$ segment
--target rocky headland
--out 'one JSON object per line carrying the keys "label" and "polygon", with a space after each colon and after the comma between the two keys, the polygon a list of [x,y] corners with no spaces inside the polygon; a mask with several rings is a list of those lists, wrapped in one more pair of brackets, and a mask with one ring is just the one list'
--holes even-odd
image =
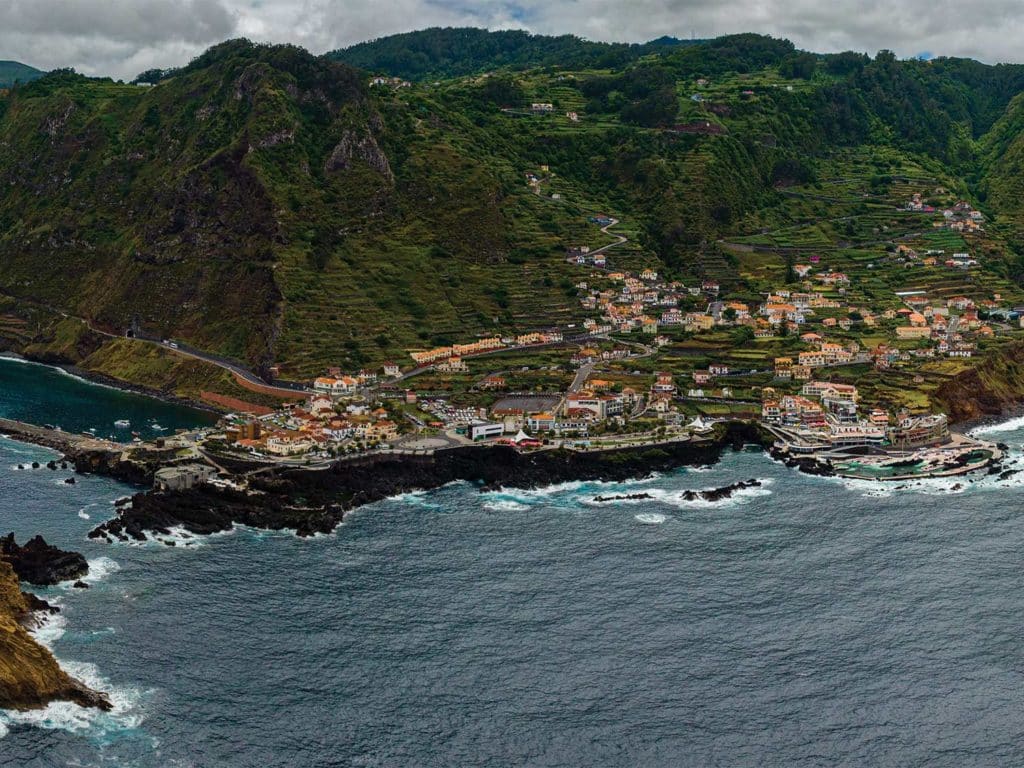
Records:
{"label": "rocky headland", "polygon": [[[43,707],[54,701],[70,701],[83,706],[109,710],[112,706],[105,695],[92,690],[63,671],[50,651],[32,637],[30,630],[38,626],[42,616],[59,610],[36,596],[20,590],[18,571],[5,552],[0,558],[0,708],[21,710]],[[28,553],[17,559],[20,567],[27,567],[29,573],[46,578],[74,570],[74,565],[81,556],[51,547],[37,537],[27,545]],[[7,537],[3,544],[13,544],[13,537]],[[46,559],[53,559],[47,566]]]}
{"label": "rocky headland", "polygon": [[138,493],[118,509],[117,516],[92,530],[90,537],[108,540],[141,540],[176,529],[199,535],[228,531],[235,524],[267,529],[290,529],[302,536],[331,532],[351,509],[407,492],[433,489],[455,481],[471,481],[484,490],[506,487],[533,488],[571,481],[627,481],[689,465],[706,465],[716,462],[726,449],[740,449],[746,444],[766,445],[768,438],[756,425],[737,422],[721,426],[710,439],[664,443],[654,446],[616,450],[580,452],[559,449],[522,453],[509,446],[477,446],[438,451],[432,455],[378,455],[338,462],[324,470],[281,469],[250,476],[246,490],[207,484],[185,491]]}

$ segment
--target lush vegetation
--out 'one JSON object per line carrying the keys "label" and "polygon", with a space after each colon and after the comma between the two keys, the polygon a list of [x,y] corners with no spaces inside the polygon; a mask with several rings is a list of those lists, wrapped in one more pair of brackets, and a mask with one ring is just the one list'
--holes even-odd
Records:
{"label": "lush vegetation", "polygon": [[570,35],[551,37],[514,30],[491,32],[475,28],[430,28],[362,43],[330,53],[329,57],[372,72],[381,72],[413,80],[451,78],[504,68],[522,70],[543,67],[557,67],[563,69],[610,68],[622,67],[644,55],[686,45],[690,42],[666,37],[642,45],[592,42]]}
{"label": "lush vegetation", "polygon": [[[563,258],[566,246],[610,242],[588,219],[601,212],[615,216],[631,242],[610,252],[623,268],[651,267],[684,281],[714,278],[737,292],[759,288],[732,246],[828,248],[842,241],[869,260],[891,224],[884,213],[922,177],[983,202],[992,222],[991,271],[1007,281],[1024,278],[1020,182],[1024,144],[1019,143],[1024,68],[961,60],[899,61],[889,53],[820,55],[799,51],[786,41],[747,34],[685,44],[670,39],[633,47],[478,30],[424,30],[317,58],[295,47],[224,42],[181,69],[141,74],[145,87],[57,72],[14,88],[0,105],[0,291],[34,312],[67,312],[116,333],[134,325],[264,367],[279,364],[286,375],[308,376],[331,364],[352,367],[404,355],[412,348],[576,322],[581,317],[575,291],[582,272]],[[379,73],[429,81],[409,87],[381,84],[338,58]],[[32,333],[11,319],[11,335],[7,344],[24,345]],[[551,112],[530,110],[534,103],[552,104]],[[779,257],[764,274],[785,269]]]}

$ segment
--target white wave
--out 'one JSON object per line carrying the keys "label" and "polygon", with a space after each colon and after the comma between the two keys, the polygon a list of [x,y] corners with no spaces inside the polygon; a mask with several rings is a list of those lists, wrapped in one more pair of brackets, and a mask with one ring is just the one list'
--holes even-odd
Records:
{"label": "white wave", "polygon": [[899,494],[913,493],[930,496],[944,496],[961,494],[974,491],[995,490],[1004,490],[1010,487],[1024,486],[1023,472],[1000,481],[997,475],[989,475],[978,473],[951,476],[902,480],[875,480],[835,477],[821,477],[824,481],[838,484],[851,491],[858,493],[865,498],[891,498]]}
{"label": "white wave", "polygon": [[87,508],[82,508],[77,513],[78,517],[84,520],[90,520],[90,515],[84,510]]}
{"label": "white wave", "polygon": [[188,548],[197,548],[205,545],[205,537],[199,536],[186,530],[184,527],[177,526],[168,528],[169,534],[151,534],[152,538],[158,542],[165,545],[169,543],[173,543],[175,547]]}
{"label": "white wave", "polygon": [[[30,631],[32,636],[51,651],[54,643],[66,633],[67,620],[62,612],[51,614],[40,612],[33,615],[38,621],[38,625]],[[50,604],[59,608],[61,604],[61,599],[47,599]]]}
{"label": "white wave", "polygon": [[659,474],[650,477],[625,481],[570,481],[534,488],[501,487],[496,490],[485,493],[485,497],[510,500],[529,505],[558,497],[569,497],[579,501],[587,501],[584,497],[591,493],[606,494],[610,492],[620,493],[628,493],[631,487],[652,483],[662,478]]}
{"label": "white wave", "polygon": [[167,547],[172,545],[176,548],[193,549],[199,548],[206,545],[205,539],[209,537],[191,533],[182,527],[170,527],[167,534],[147,531],[146,534],[147,538],[141,541],[129,538],[126,542],[115,538],[111,543],[133,547]]}
{"label": "white wave", "polygon": [[427,500],[427,495],[433,491],[419,490],[406,492],[389,497],[383,500],[389,502],[396,502],[429,509],[439,509],[440,505]]}
{"label": "white wave", "polygon": [[666,515],[657,513],[643,513],[633,516],[637,521],[643,524],[648,525],[662,524],[668,519]]}
{"label": "white wave", "polygon": [[771,478],[760,481],[762,486],[735,490],[729,497],[713,501],[700,498],[691,499],[686,496],[688,492],[699,492],[706,489],[680,489],[676,490],[654,489],[649,489],[645,491],[651,498],[650,500],[679,508],[717,508],[745,504],[754,499],[772,495],[772,491],[768,487],[772,482]]}
{"label": "white wave", "polygon": [[1012,418],[1006,421],[979,427],[971,431],[969,435],[979,435],[1018,431],[1024,428],[1024,416]]}
{"label": "white wave", "polygon": [[[563,494],[574,493],[585,487],[588,483],[581,481],[570,481],[536,488],[501,487],[484,495],[498,495],[527,500],[537,500]],[[589,483],[593,485],[598,483]]]}
{"label": "white wave", "polygon": [[121,566],[114,560],[108,557],[103,556],[88,561],[89,569],[87,575],[82,578],[82,581],[90,585],[96,584],[111,574],[121,570]]}
{"label": "white wave", "polygon": [[511,512],[524,511],[530,509],[529,505],[510,499],[496,500],[484,503],[484,508],[492,511],[507,512]]}
{"label": "white wave", "polygon": [[111,711],[107,712],[92,708],[85,708],[70,702],[53,702],[44,708],[25,712],[0,710],[0,738],[8,732],[11,725],[23,725],[52,730],[63,730],[71,732],[89,732],[99,736],[139,727],[146,716],[141,706],[142,695],[140,691],[126,687],[115,687],[100,675],[95,665],[89,663],[61,660],[61,667],[70,675],[92,689],[106,693],[112,705]]}

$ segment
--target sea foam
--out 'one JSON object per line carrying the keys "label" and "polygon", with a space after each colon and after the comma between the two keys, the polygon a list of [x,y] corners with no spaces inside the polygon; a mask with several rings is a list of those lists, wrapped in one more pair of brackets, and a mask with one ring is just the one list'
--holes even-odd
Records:
{"label": "sea foam", "polygon": [[[43,708],[29,711],[16,711],[0,710],[0,738],[8,734],[11,725],[26,725],[40,728],[75,732],[90,731],[99,736],[138,727],[144,719],[141,692],[133,688],[114,686],[100,674],[96,665],[85,662],[58,659],[61,669],[93,690],[105,692],[113,707],[108,713],[94,708],[86,708],[70,702],[54,702]],[[63,613],[40,615],[40,625],[30,632],[36,640],[52,652],[54,643],[65,634],[67,625]],[[53,605],[60,605],[60,598],[49,600]]]}
{"label": "sea foam", "polygon": [[642,513],[634,516],[635,520],[646,525],[655,525],[664,523],[668,519],[667,515],[656,513]]}

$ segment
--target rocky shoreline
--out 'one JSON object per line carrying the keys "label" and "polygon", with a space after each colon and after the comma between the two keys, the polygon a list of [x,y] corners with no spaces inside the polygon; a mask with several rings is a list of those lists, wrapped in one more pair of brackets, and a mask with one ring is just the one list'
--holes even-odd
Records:
{"label": "rocky shoreline", "polygon": [[112,705],[106,695],[89,688],[63,671],[50,651],[33,638],[29,631],[40,626],[46,615],[56,613],[60,610],[31,593],[21,591],[18,580],[40,585],[47,585],[78,578],[87,574],[88,566],[81,554],[63,551],[48,544],[38,536],[20,547],[12,534],[0,540],[0,708],[21,710],[39,708],[56,701],[70,701],[82,706],[110,710]]}
{"label": "rocky shoreline", "polygon": [[429,456],[402,456],[380,455],[336,463],[326,470],[282,469],[251,477],[247,491],[208,483],[186,491],[137,493],[117,511],[117,516],[89,532],[91,537],[108,541],[144,540],[155,534],[168,536],[174,528],[198,536],[227,531],[237,524],[266,529],[293,530],[300,536],[330,533],[353,508],[412,491],[429,490],[457,481],[473,482],[484,490],[506,487],[534,488],[572,481],[623,481],[643,478],[683,466],[715,464],[726,449],[738,450],[749,444],[766,447],[767,437],[756,424],[735,422],[720,426],[709,440],[671,442],[649,447],[583,453],[559,449],[525,453],[508,446],[468,447],[439,451]]}

